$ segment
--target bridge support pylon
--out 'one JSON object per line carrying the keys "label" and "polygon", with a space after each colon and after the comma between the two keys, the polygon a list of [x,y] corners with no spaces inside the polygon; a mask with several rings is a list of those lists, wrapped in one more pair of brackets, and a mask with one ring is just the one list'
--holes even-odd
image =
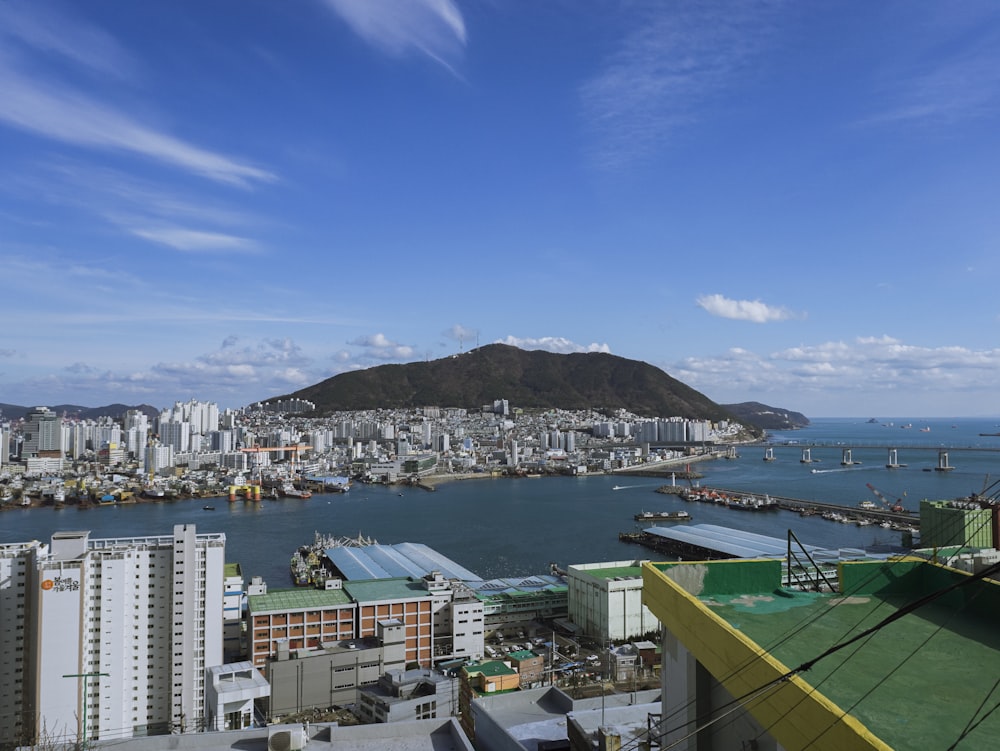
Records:
{"label": "bridge support pylon", "polygon": [[949,456],[947,450],[939,450],[938,455],[938,464],[934,469],[941,472],[954,470],[954,467],[949,464]]}
{"label": "bridge support pylon", "polygon": [[810,463],[813,461],[811,457],[811,448],[803,448],[801,457],[800,462],[803,463]]}
{"label": "bridge support pylon", "polygon": [[770,462],[775,460],[774,451],[773,447],[766,447],[765,450],[763,460],[766,462]]}
{"label": "bridge support pylon", "polygon": [[842,451],[842,457],[841,466],[850,466],[854,464],[852,456],[852,449],[848,448],[844,448]]}
{"label": "bridge support pylon", "polygon": [[888,457],[887,462],[885,466],[889,469],[894,469],[899,468],[904,465],[899,464],[898,459],[898,452],[896,448],[889,448],[888,451]]}

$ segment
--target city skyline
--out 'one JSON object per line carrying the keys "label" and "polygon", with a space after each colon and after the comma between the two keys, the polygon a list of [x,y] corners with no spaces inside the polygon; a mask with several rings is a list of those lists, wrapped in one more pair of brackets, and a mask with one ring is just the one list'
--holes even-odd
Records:
{"label": "city skyline", "polygon": [[9,321],[0,340],[0,402],[24,405],[145,403],[160,407],[196,397],[234,408],[298,390],[346,370],[442,357],[494,342],[558,352],[600,351],[653,364],[719,403],[757,401],[814,416],[998,416],[995,282],[998,276],[996,197],[1000,11],[991,3],[788,4],[780,3],[457,0],[309,0],[290,6],[262,0],[191,5],[7,1],[0,5],[0,261]]}

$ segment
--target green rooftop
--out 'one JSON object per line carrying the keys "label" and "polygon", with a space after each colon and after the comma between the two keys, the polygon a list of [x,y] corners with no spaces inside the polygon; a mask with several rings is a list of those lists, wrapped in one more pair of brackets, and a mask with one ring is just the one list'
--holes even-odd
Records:
{"label": "green rooftop", "polygon": [[417,581],[404,577],[345,582],[342,587],[356,602],[365,602],[395,600],[404,600],[422,597],[429,597],[430,593],[421,581]]}
{"label": "green rooftop", "polygon": [[598,579],[610,580],[621,579],[641,579],[642,575],[642,570],[640,566],[627,566],[623,567],[614,567],[591,569],[587,569],[580,572]]}
{"label": "green rooftop", "polygon": [[535,652],[528,650],[520,650],[512,652],[507,656],[514,660],[522,661],[538,657]]}
{"label": "green rooftop", "polygon": [[514,675],[518,673],[504,662],[498,661],[485,661],[483,662],[466,665],[464,669],[470,676],[480,674],[484,675],[488,677],[503,675]]}
{"label": "green rooftop", "polygon": [[242,576],[240,564],[235,562],[233,563],[224,563],[224,577],[227,578]]}
{"label": "green rooftop", "polygon": [[277,590],[270,591],[266,594],[248,596],[248,610],[253,613],[260,613],[277,611],[308,610],[313,610],[340,606],[351,603],[351,599],[343,590],[321,590],[313,588],[301,588],[297,589]]}
{"label": "green rooftop", "polygon": [[[1000,631],[995,623],[1000,609],[1000,584],[978,580],[893,621],[871,635],[823,659],[799,676],[895,749],[945,749],[955,742],[966,728],[983,719],[957,747],[961,749],[1000,748],[1000,713],[989,714],[999,699],[997,681],[1000,674]],[[949,569],[918,561],[887,563],[861,562],[841,566],[842,594],[800,592],[763,584],[762,566],[748,576],[751,569],[735,565],[716,567],[711,565],[696,597],[716,615],[763,647],[790,669],[816,658],[826,650],[873,626],[915,600],[967,577]]]}

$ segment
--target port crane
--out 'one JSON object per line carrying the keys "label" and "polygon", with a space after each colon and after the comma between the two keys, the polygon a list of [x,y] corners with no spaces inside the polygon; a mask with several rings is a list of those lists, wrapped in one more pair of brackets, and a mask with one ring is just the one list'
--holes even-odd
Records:
{"label": "port crane", "polygon": [[[870,483],[865,483],[868,488],[879,500],[885,509],[889,511],[898,513],[907,511],[906,510],[902,502],[902,497],[897,498],[894,502],[890,502],[883,493]],[[903,497],[907,494],[904,492]]]}

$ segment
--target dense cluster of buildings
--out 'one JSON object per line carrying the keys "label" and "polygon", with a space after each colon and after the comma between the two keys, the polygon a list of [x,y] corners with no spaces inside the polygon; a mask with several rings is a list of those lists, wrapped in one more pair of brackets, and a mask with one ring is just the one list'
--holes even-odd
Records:
{"label": "dense cluster of buildings", "polygon": [[[123,739],[185,732],[240,729],[317,708],[352,705],[363,720],[433,719],[458,715],[460,697],[553,684],[558,642],[539,624],[583,634],[573,620],[586,611],[588,631],[600,635],[625,622],[632,628],[621,641],[655,633],[656,624],[640,602],[641,562],[619,562],[530,577],[485,580],[421,544],[348,545],[328,540],[317,549],[327,575],[320,586],[269,591],[261,579],[244,582],[238,564],[225,562],[225,535],[197,533],[193,525],[177,525],[169,536],[98,540],[86,532],[56,532],[49,542],[0,544],[0,670],[13,678],[0,686],[0,737],[24,743]],[[627,605],[618,597],[625,587],[632,591]],[[645,610],[638,618],[621,610]]]}
{"label": "dense cluster of buildings", "polygon": [[[913,748],[917,738],[959,736],[967,719],[955,708],[974,709],[1000,670],[1000,643],[995,631],[1000,555],[994,546],[997,511],[928,502],[935,547],[908,557],[846,556],[812,580],[792,580],[788,559],[770,552],[768,541],[750,555],[723,561],[675,563],[628,561],[578,564],[533,577],[485,580],[423,545],[318,539],[311,552],[321,574],[312,587],[272,590],[260,579],[244,581],[238,564],[225,561],[225,535],[197,533],[193,525],[179,525],[167,536],[97,539],[84,532],[58,532],[49,540],[0,545],[0,669],[10,679],[0,683],[0,737],[14,744],[128,741],[150,751],[157,736],[223,731],[210,748],[229,748],[229,733],[281,722],[321,708],[348,707],[364,723],[399,723],[394,734],[446,733],[454,748],[509,749],[527,715],[552,748],[585,748],[596,740],[612,748],[626,736],[691,748],[872,748]],[[572,689],[588,671],[600,675],[599,691],[630,695],[605,707],[615,719],[595,720]],[[1000,741],[1000,719],[985,711],[974,727],[977,749]],[[942,703],[930,689],[894,708],[891,722],[882,708],[924,681],[959,698]],[[853,648],[816,670],[817,660],[850,645],[853,633],[866,636],[864,656]],[[639,680],[658,675],[659,691],[643,695]],[[393,734],[358,730],[382,741]],[[901,619],[919,605],[920,617]]]}
{"label": "dense cluster of buildings", "polygon": [[[171,749],[441,748],[495,751],[603,748],[794,749],[992,748],[1000,745],[995,676],[1000,675],[998,514],[997,505],[970,499],[921,503],[922,550],[906,556],[806,549],[808,565],[782,552],[783,541],[730,534],[729,560],[654,563],[647,561],[584,562],[532,576],[484,579],[424,545],[321,538],[298,552],[310,586],[276,590],[257,577],[247,582],[238,563],[226,560],[226,537],[182,525],[160,536],[102,539],[85,532],[56,532],[50,540],[0,544],[0,727],[0,747],[111,745],[119,751]],[[264,408],[222,415],[210,405],[189,402],[164,411],[153,424],[73,423],[40,408],[3,439],[13,477],[30,476],[33,459],[71,464],[77,441],[85,454],[128,443],[146,430],[145,458],[167,445],[172,457],[217,454],[270,463],[271,452],[239,452],[246,445],[308,446],[293,457],[302,464],[345,461],[371,468],[427,451],[453,416],[442,410],[421,415],[355,415],[324,427],[304,421],[289,430],[285,413]],[[466,439],[476,463],[569,454],[579,442],[605,441],[585,451],[637,450],[633,437],[653,428],[590,420],[587,427],[550,414],[528,434],[507,427],[509,409],[499,402],[473,423],[449,428],[445,459],[460,459]],[[349,708],[361,726],[333,725],[302,720],[329,708]],[[725,530],[688,529],[716,547]],[[139,473],[164,480],[179,468],[173,465]],[[130,447],[125,463],[139,461]]]}
{"label": "dense cluster of buildings", "polygon": [[0,503],[20,502],[25,498],[75,501],[156,489],[203,495],[224,494],[225,487],[255,481],[274,486],[304,478],[352,477],[366,481],[391,482],[442,473],[498,472],[517,473],[566,473],[601,472],[701,450],[718,441],[731,441],[740,435],[740,425],[679,418],[645,419],[622,412],[612,421],[600,413],[553,410],[531,414],[512,409],[504,399],[476,411],[430,407],[413,410],[378,410],[335,414],[322,418],[297,417],[288,411],[309,412],[314,406],[298,399],[221,412],[216,403],[194,401],[178,402],[153,417],[133,408],[118,418],[83,419],[36,406],[20,421],[0,421]]}

